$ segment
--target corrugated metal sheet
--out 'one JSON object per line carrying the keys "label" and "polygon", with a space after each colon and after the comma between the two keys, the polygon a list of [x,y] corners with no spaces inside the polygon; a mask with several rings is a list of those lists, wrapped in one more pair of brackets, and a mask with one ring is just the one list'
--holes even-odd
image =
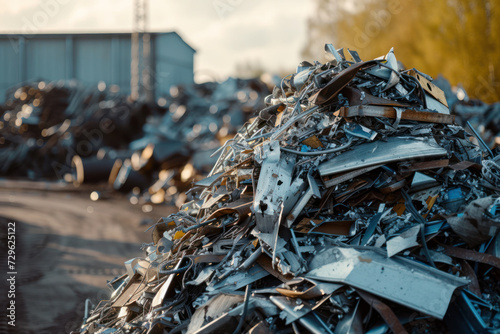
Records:
{"label": "corrugated metal sheet", "polygon": [[[51,81],[65,79],[76,79],[86,84],[96,84],[100,81],[120,86],[122,92],[130,93],[131,35],[126,33],[95,34],[42,34],[25,36],[21,35],[6,34],[0,35],[0,102],[4,101],[6,90],[27,80],[40,80]],[[191,47],[175,32],[167,33],[151,33],[151,81],[154,86],[156,96],[168,90],[171,85],[193,83],[193,62],[195,50]]]}
{"label": "corrugated metal sheet", "polygon": [[189,53],[193,51],[183,47],[184,41],[176,34],[171,34],[169,35],[156,36],[155,50],[154,55],[156,68],[154,81],[156,85],[165,86],[170,86],[174,84],[189,84],[193,82],[192,70],[194,65],[192,56],[191,58]]}
{"label": "corrugated metal sheet", "polygon": [[26,56],[25,68],[26,78],[32,79],[55,80],[65,79],[65,60],[64,56],[66,47],[64,39],[44,38],[38,39],[31,39],[25,42],[25,58]]}
{"label": "corrugated metal sheet", "polygon": [[18,42],[7,39],[0,39],[0,99],[3,101],[5,93],[5,89],[13,84],[20,81],[21,74],[20,73],[20,62],[19,51],[16,52],[16,48],[17,44],[10,43],[12,42]]}

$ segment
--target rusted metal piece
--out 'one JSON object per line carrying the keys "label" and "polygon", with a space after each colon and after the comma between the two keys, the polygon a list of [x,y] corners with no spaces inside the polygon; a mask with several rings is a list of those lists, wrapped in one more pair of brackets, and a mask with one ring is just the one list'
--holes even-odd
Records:
{"label": "rusted metal piece", "polygon": [[449,165],[449,159],[442,159],[440,160],[436,160],[421,162],[414,162],[408,165],[402,164],[399,165],[399,171],[402,173],[419,171],[437,169],[441,168],[446,167]]}
{"label": "rusted metal piece", "polygon": [[[397,112],[393,107],[375,106],[362,106],[340,107],[340,116],[345,117],[357,117],[361,116],[378,117],[385,117],[395,119],[398,117]],[[401,120],[406,120],[432,123],[449,124],[453,124],[455,120],[455,116],[432,112],[422,111],[417,111],[408,109],[401,112]]]}
{"label": "rusted metal piece", "polygon": [[446,99],[445,94],[442,90],[429,80],[422,75],[417,72],[416,70],[412,69],[407,72],[407,74],[417,79],[424,90],[445,106],[448,107],[448,104]]}
{"label": "rusted metal piece", "polygon": [[482,297],[482,295],[479,283],[477,276],[474,271],[474,270],[466,260],[461,260],[460,263],[462,267],[462,270],[465,275],[470,281],[469,287],[468,287],[471,292],[480,297]]}
{"label": "rusted metal piece", "polygon": [[236,201],[228,203],[227,206],[217,210],[210,215],[206,220],[210,220],[214,218],[218,218],[226,215],[237,214],[237,219],[235,223],[237,223],[248,216],[251,212],[250,208],[253,203],[252,198],[244,197]]}
{"label": "rusted metal piece", "polygon": [[324,147],[323,143],[319,140],[317,136],[312,136],[301,142],[305,145],[307,145],[314,149],[321,147]]}
{"label": "rusted metal piece", "polygon": [[398,318],[389,306],[371,294],[358,289],[357,292],[363,300],[376,310],[381,316],[394,333],[402,333],[400,334],[409,333],[405,329],[401,323]]}
{"label": "rusted metal piece", "polygon": [[471,168],[474,168],[479,171],[481,170],[482,166],[478,164],[471,161],[461,161],[457,163],[450,164],[450,168],[451,168],[454,170],[463,170]]}
{"label": "rusted metal piece", "polygon": [[360,70],[369,68],[377,64],[377,61],[372,60],[370,61],[357,63],[351,66],[340,74],[335,77],[325,86],[318,91],[318,92],[311,96],[310,100],[317,105],[326,105],[334,101],[338,94],[355,76]]}
{"label": "rusted metal piece", "polygon": [[448,255],[457,258],[481,263],[490,265],[500,270],[500,258],[494,256],[489,254],[484,253],[480,253],[476,251],[457,247],[452,247],[447,245],[441,244],[440,246],[444,248],[444,252]]}
{"label": "rusted metal piece", "polygon": [[398,190],[402,188],[406,185],[406,179],[403,178],[402,180],[395,180],[385,187],[379,189],[384,194],[392,194],[397,190]]}

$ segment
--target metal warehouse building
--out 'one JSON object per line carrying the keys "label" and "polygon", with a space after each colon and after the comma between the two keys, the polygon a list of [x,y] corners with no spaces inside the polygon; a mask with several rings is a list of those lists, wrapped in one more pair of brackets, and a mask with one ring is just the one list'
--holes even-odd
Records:
{"label": "metal warehouse building", "polygon": [[[30,35],[0,34],[0,102],[4,101],[5,93],[8,88],[30,80],[38,80],[51,81],[65,79],[76,79],[85,84],[94,85],[103,80],[108,85],[117,84],[123,93],[130,93],[131,69],[131,33],[72,33],[70,34],[38,34]],[[174,31],[164,33],[150,33],[151,46],[150,61],[150,81],[156,97],[174,84],[193,84],[193,63],[195,50],[190,46]]]}

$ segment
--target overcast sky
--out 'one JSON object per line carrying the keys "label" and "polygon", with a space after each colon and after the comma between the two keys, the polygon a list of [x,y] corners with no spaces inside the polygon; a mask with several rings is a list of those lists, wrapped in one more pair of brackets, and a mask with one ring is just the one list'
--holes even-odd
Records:
{"label": "overcast sky", "polygon": [[[282,70],[293,70],[301,60],[300,51],[305,43],[306,23],[314,8],[314,1],[294,0],[177,0],[149,0],[149,27],[151,31],[177,31],[183,39],[197,50],[195,58],[195,77],[199,80],[206,79],[207,74],[215,73],[218,78],[222,79],[234,73],[237,63],[243,63],[247,61],[259,62],[265,69],[276,73]],[[12,32],[20,33],[47,32],[130,32],[133,25],[133,0],[33,0],[11,1],[4,0],[0,12],[0,31],[5,33]]]}

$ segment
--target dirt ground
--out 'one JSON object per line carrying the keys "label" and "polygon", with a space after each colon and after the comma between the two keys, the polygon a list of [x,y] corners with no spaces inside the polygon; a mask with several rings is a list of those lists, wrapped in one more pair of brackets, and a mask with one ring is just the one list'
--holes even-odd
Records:
{"label": "dirt ground", "polygon": [[[69,188],[46,190],[44,185],[9,182],[8,184],[0,182],[0,244],[2,253],[0,267],[3,277],[7,276],[7,222],[16,222],[16,318],[16,327],[8,326],[4,305],[8,303],[6,289],[1,288],[0,304],[2,308],[2,318],[0,322],[0,333],[50,334],[67,333],[80,327],[84,312],[85,301],[88,297],[94,304],[110,295],[106,282],[117,275],[125,272],[124,261],[144,254],[139,248],[142,242],[151,242],[150,233],[143,233],[150,224],[176,210],[172,207],[162,206],[155,206],[152,212],[143,213],[140,205],[131,205],[124,196],[114,196],[110,199],[94,202],[89,199],[90,190],[75,191]],[[148,226],[140,223],[145,219],[150,219]],[[5,285],[5,277],[1,285]]]}

